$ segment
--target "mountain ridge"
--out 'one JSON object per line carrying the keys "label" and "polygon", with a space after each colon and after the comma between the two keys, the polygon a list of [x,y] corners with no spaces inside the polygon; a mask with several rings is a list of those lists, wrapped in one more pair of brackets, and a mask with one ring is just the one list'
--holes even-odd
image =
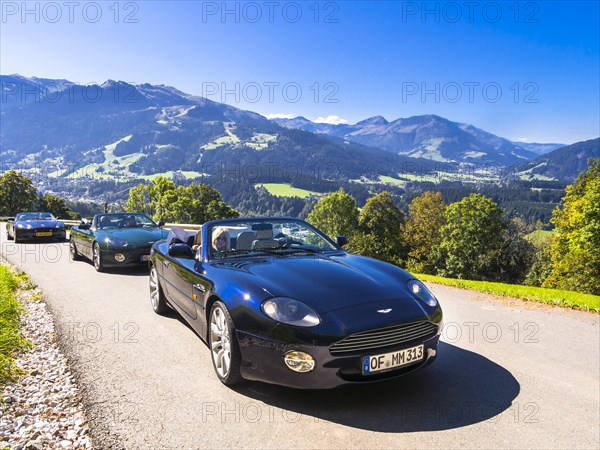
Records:
{"label": "mountain ridge", "polygon": [[434,114],[427,114],[396,119],[390,122],[381,116],[373,116],[353,124],[330,125],[314,123],[304,118],[282,119],[270,119],[280,125],[333,136],[370,146],[382,148],[393,153],[447,162],[508,166],[534,158],[539,155],[522,146],[517,145],[509,140],[495,135],[472,125],[455,122]]}
{"label": "mountain ridge", "polygon": [[600,158],[600,138],[596,138],[590,140],[582,141],[556,149],[533,160],[511,168],[508,171],[511,177],[527,181],[532,180],[550,181],[559,180],[574,181],[581,172],[587,169],[589,158]]}
{"label": "mountain ridge", "polygon": [[[45,89],[53,80],[35,84],[30,77],[0,76],[5,97],[2,110],[3,129],[0,138],[3,163],[30,167],[63,166],[59,176],[91,176],[102,179],[113,177],[143,177],[165,172],[184,171],[191,177],[202,176],[221,167],[258,167],[262,177],[269,168],[276,165],[284,181],[291,177],[290,172],[299,170],[320,176],[324,166],[335,167],[327,176],[347,180],[361,178],[378,179],[379,175],[394,176],[406,170],[432,170],[432,161],[408,158],[357,143],[349,143],[334,137],[281,127],[257,113],[184,93],[172,87],[145,83],[135,86],[122,81],[108,80],[103,83],[86,86],[56,82],[53,90]],[[32,99],[22,94],[38,89]]]}

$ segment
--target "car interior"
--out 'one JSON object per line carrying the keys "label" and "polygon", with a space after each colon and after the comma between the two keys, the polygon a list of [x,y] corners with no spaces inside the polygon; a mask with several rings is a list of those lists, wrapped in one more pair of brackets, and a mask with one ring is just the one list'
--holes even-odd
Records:
{"label": "car interior", "polygon": [[[281,248],[295,248],[312,249],[329,248],[325,241],[321,245],[310,237],[319,238],[310,235],[304,230],[291,223],[268,223],[263,222],[253,223],[237,223],[216,224],[210,232],[214,233],[216,229],[225,230],[228,234],[229,242],[228,251],[246,251]],[[169,247],[174,244],[185,244],[196,254],[196,259],[201,256],[202,244],[202,230],[196,231],[190,231],[174,227],[170,231],[167,241]]]}

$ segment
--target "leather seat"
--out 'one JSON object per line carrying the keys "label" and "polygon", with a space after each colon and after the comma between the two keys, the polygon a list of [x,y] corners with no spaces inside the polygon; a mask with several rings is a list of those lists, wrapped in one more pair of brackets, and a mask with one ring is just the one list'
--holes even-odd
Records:
{"label": "leather seat", "polygon": [[201,247],[202,241],[202,230],[199,230],[196,234],[196,235],[193,242],[192,248],[195,252],[196,251]]}
{"label": "leather seat", "polygon": [[252,244],[255,238],[254,232],[250,231],[244,231],[238,235],[237,239],[236,248],[238,250],[252,250]]}
{"label": "leather seat", "polygon": [[273,239],[273,230],[271,225],[267,224],[260,224],[263,226],[257,227],[256,232],[256,239],[252,243],[252,249],[258,249],[276,247],[280,244]]}

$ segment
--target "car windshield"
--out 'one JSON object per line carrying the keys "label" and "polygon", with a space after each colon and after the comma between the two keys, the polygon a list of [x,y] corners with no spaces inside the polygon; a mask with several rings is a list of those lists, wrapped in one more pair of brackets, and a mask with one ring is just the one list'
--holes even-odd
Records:
{"label": "car windshield", "polygon": [[246,219],[238,222],[230,221],[214,224],[209,231],[210,259],[219,259],[242,255],[257,255],[274,254],[281,255],[303,253],[317,253],[338,250],[323,234],[302,220],[282,219],[267,220],[255,219]]}
{"label": "car windshield", "polygon": [[30,212],[26,213],[21,213],[16,216],[16,221],[20,221],[41,220],[56,220],[56,219],[51,213],[45,212]]}
{"label": "car windshield", "polygon": [[96,220],[96,228],[99,229],[138,228],[158,227],[158,225],[147,216],[143,214],[132,214],[124,213],[122,214],[111,214],[99,215]]}

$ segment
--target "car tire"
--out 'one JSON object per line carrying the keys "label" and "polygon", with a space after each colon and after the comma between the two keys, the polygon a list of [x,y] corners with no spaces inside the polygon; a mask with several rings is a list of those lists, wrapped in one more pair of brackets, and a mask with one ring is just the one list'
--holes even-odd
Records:
{"label": "car tire", "polygon": [[95,270],[98,272],[102,272],[104,271],[104,267],[102,263],[100,247],[98,243],[94,241],[93,248],[92,257],[92,261],[94,265]]}
{"label": "car tire", "polygon": [[20,241],[19,237],[18,239],[18,234],[16,230],[15,230],[13,238],[14,238],[14,243],[19,243]]}
{"label": "car tire", "polygon": [[210,314],[208,336],[208,342],[214,369],[220,381],[226,385],[230,386],[238,383],[243,380],[240,370],[241,364],[241,354],[238,343],[233,322],[229,313],[225,305],[220,301],[216,301],[212,306]]}
{"label": "car tire", "polygon": [[160,315],[164,315],[169,309],[167,302],[159,282],[157,270],[156,270],[155,266],[152,266],[150,272],[149,283],[150,299],[152,307],[155,313]]}
{"label": "car tire", "polygon": [[6,232],[7,240],[12,240],[14,239],[13,236],[11,236],[7,228]]}
{"label": "car tire", "polygon": [[79,254],[73,241],[69,241],[69,245],[70,255],[72,261],[80,261],[82,258],[80,254]]}

